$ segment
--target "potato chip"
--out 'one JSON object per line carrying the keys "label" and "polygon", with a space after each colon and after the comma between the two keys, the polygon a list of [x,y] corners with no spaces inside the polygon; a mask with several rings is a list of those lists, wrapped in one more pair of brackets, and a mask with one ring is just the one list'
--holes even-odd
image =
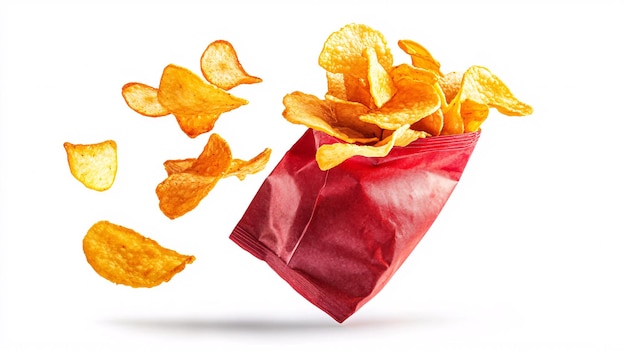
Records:
{"label": "potato chip", "polygon": [[214,133],[210,136],[208,141],[200,155],[194,162],[189,169],[184,171],[204,176],[215,177],[219,177],[223,176],[230,166],[232,159],[232,155],[231,150],[227,142],[220,136]]}
{"label": "potato chip", "polygon": [[360,116],[369,112],[371,109],[358,102],[348,101],[329,95],[326,95],[326,100],[330,105],[334,114],[334,125],[337,130],[341,131],[347,129],[350,131],[358,131],[360,135],[372,139],[368,142],[374,141],[375,138],[379,138],[382,132],[381,128],[374,124],[364,122],[360,120]]}
{"label": "potato chip", "polygon": [[458,93],[460,89],[461,83],[463,76],[463,72],[451,72],[439,77],[438,81],[441,88],[444,93],[445,97],[447,103],[450,103]]}
{"label": "potato chip", "polygon": [[381,107],[390,100],[395,93],[396,89],[391,77],[382,65],[378,61],[375,49],[369,46],[364,52],[365,56],[367,57],[369,66],[368,71],[368,80],[370,88],[370,94],[376,107]]}
{"label": "potato chip", "polygon": [[376,106],[372,97],[368,80],[365,78],[358,78],[349,74],[327,72],[328,90],[327,95],[329,95],[346,101],[357,102],[369,108],[375,108]]}
{"label": "potato chip", "polygon": [[222,113],[230,111],[248,103],[246,100],[234,96],[220,88],[204,81],[188,69],[174,65],[168,65],[163,72],[158,90],[158,101],[175,116],[181,128],[189,137],[194,138],[213,129],[215,123]]}
{"label": "potato chip", "polygon": [[65,141],[64,145],[71,174],[88,188],[99,191],[103,191],[109,189],[113,184],[116,177],[117,169],[117,146],[114,140],[107,140],[102,142],[94,144],[73,144]]}
{"label": "potato chip", "polygon": [[[504,83],[495,75],[486,68],[478,66],[471,66],[463,75],[459,90],[457,94],[450,104],[449,108],[444,113],[444,132],[448,134],[477,131],[480,127],[481,123],[487,118],[488,110],[480,106],[481,104],[492,108],[496,108],[500,113],[510,116],[524,116],[532,113],[532,107],[522,102],[515,97]],[[462,123],[462,127],[458,125]]]}
{"label": "potato chip", "polygon": [[236,52],[231,43],[224,40],[217,40],[208,45],[201,57],[201,71],[204,77],[211,83],[225,90],[229,90],[241,84],[252,84],[262,82],[262,79],[248,74],[244,69],[240,63]]}
{"label": "potato chip", "polygon": [[191,167],[196,160],[196,158],[185,158],[187,159],[172,160],[168,160],[164,162],[164,167],[168,176],[172,174],[177,173],[183,172]]}
{"label": "potato chip", "polygon": [[195,260],[194,256],[183,255],[161,246],[157,242],[142,235],[128,228],[105,221],[101,221],[94,224],[87,232],[83,240],[83,250],[88,262],[99,275],[112,282],[137,288],[141,287],[150,288],[169,281],[173,276],[183,270],[187,264],[191,263]]}
{"label": "potato chip", "polygon": [[170,114],[169,110],[159,103],[157,95],[159,91],[155,88],[141,83],[133,83],[126,83],[122,88],[122,94],[125,101],[130,108],[139,113],[145,116],[152,117],[160,117]]}
{"label": "potato chip", "polygon": [[320,66],[330,72],[339,73],[350,74],[357,77],[367,79],[369,64],[367,58],[362,55],[367,48],[373,48],[380,64],[385,70],[389,70],[393,63],[393,57],[391,52],[383,35],[379,32],[363,24],[348,24],[328,37],[319,56],[318,62]]}
{"label": "potato chip", "polygon": [[430,115],[440,108],[440,98],[433,86],[416,80],[404,79],[396,83],[397,92],[388,103],[381,108],[370,112],[360,117],[362,121],[375,124],[384,129],[394,130],[406,124],[413,124]]}
{"label": "potato chip", "polygon": [[444,122],[444,116],[442,111],[443,110],[439,109],[428,116],[423,118],[411,125],[411,129],[418,131],[423,131],[427,133],[431,136],[436,136],[440,135],[443,128]]}
{"label": "potato chip", "polygon": [[418,43],[411,40],[399,40],[398,43],[399,47],[405,52],[411,56],[412,65],[416,67],[421,68],[432,71],[439,76],[443,76],[440,70],[440,64],[430,53],[427,49]]}
{"label": "potato chip", "polygon": [[397,82],[403,79],[410,79],[415,80],[431,85],[433,85],[438,82],[438,76],[433,72],[429,70],[424,69],[411,66],[403,63],[397,66],[392,67],[389,74],[394,82]]}
{"label": "potato chip", "polygon": [[224,139],[217,134],[212,134],[202,152],[198,158],[183,160],[187,167],[177,172],[172,172],[172,164],[180,167],[181,163],[170,162],[170,170],[166,179],[157,186],[156,191],[161,211],[170,219],[174,219],[183,215],[197,207],[201,200],[205,198],[230,167],[232,159],[230,147]]}
{"label": "potato chip", "polygon": [[267,148],[260,153],[256,156],[249,160],[233,159],[229,167],[224,176],[225,177],[232,176],[236,176],[240,180],[244,180],[247,175],[254,174],[259,172],[264,169],[270,158],[271,153],[271,149]]}
{"label": "potato chip", "polygon": [[215,186],[221,177],[219,176],[206,176],[195,173],[185,172],[170,174],[164,181],[157,185],[156,189],[156,193],[159,199],[159,207],[163,214],[172,219],[180,217],[196,208]]}
{"label": "potato chip", "polygon": [[395,145],[396,141],[405,131],[409,129],[409,125],[405,125],[399,128],[383,141],[373,146],[348,143],[342,143],[326,144],[319,147],[316,153],[316,160],[320,169],[323,171],[333,168],[350,158],[355,156],[376,157],[383,157],[387,155]]}
{"label": "potato chip", "polygon": [[348,126],[336,126],[337,120],[330,101],[322,100],[313,95],[307,94],[300,92],[294,92],[285,96],[283,100],[285,108],[283,115],[284,118],[292,123],[305,125],[313,129],[324,132],[341,140],[351,143],[357,142],[364,143],[372,142],[377,140],[377,138],[368,137],[358,130],[354,130]]}

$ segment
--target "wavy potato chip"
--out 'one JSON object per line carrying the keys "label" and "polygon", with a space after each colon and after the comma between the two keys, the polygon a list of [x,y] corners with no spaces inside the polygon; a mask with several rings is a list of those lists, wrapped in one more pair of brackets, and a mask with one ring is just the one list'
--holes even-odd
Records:
{"label": "wavy potato chip", "polygon": [[122,88],[122,94],[125,101],[129,107],[138,113],[150,117],[159,117],[168,115],[171,112],[158,102],[158,90],[155,88],[142,83],[133,82],[125,84]]}
{"label": "wavy potato chip", "polygon": [[[387,155],[396,144],[399,137],[409,129],[409,125],[404,125],[396,130],[387,138],[373,146],[348,143],[338,143],[321,145],[316,152],[316,160],[320,169],[323,171],[333,168],[350,158],[355,156],[376,157],[383,157]],[[405,143],[408,139],[402,139],[401,143]],[[409,138],[415,135],[411,132]]]}
{"label": "wavy potato chip", "polygon": [[118,164],[117,159],[117,144],[112,140],[107,140],[102,142],[93,144],[73,144],[67,141],[63,145],[66,151],[68,164],[72,175],[79,181],[88,188],[99,191],[108,190],[113,184],[116,177]]}
{"label": "wavy potato chip", "polygon": [[378,139],[370,137],[357,130],[352,129],[350,126],[338,126],[336,117],[331,102],[317,98],[316,96],[299,92],[293,92],[284,97],[283,102],[285,109],[282,116],[287,120],[293,123],[305,125],[309,127],[326,133],[346,142],[352,143],[356,142],[365,143],[371,142]]}
{"label": "wavy potato chip", "polygon": [[368,61],[368,80],[370,88],[370,94],[376,107],[381,107],[390,100],[395,93],[396,89],[394,82],[389,74],[385,69],[378,61],[375,49],[371,47],[365,49],[364,53]]}
{"label": "wavy potato chip", "polygon": [[201,72],[207,81],[225,90],[229,90],[241,84],[252,84],[262,82],[262,79],[248,74],[244,69],[239,61],[238,56],[234,48],[230,42],[223,40],[218,40],[209,44],[201,56]]}
{"label": "wavy potato chip", "polygon": [[159,201],[159,207],[163,214],[172,219],[180,217],[196,208],[215,186],[221,177],[217,176],[206,176],[194,173],[184,172],[170,174],[164,181],[157,185],[156,191]]}
{"label": "wavy potato chip", "polygon": [[367,79],[369,62],[367,58],[363,56],[363,52],[368,48],[373,48],[382,67],[386,70],[390,69],[393,63],[393,57],[390,49],[388,48],[386,40],[382,34],[368,26],[360,24],[348,24],[330,35],[327,39],[319,56],[318,62],[320,66],[330,72],[348,74],[361,78]]}
{"label": "wavy potato chip", "polygon": [[397,93],[381,108],[370,112],[360,117],[362,121],[378,125],[381,129],[395,130],[406,124],[413,124],[430,115],[440,108],[441,104],[439,95],[433,86],[416,80],[404,79],[396,83]]}
{"label": "wavy potato chip", "polygon": [[410,55],[412,61],[412,65],[416,67],[428,70],[433,72],[439,76],[443,76],[440,70],[440,64],[431,54],[427,49],[420,44],[414,41],[410,40],[399,40],[398,45],[403,51]]}
{"label": "wavy potato chip", "polygon": [[247,175],[254,174],[259,172],[264,169],[270,158],[271,152],[271,148],[266,148],[260,153],[254,157],[249,160],[233,159],[229,167],[224,176],[225,177],[232,176],[236,176],[240,180],[244,180]]}
{"label": "wavy potato chip", "polygon": [[170,64],[164,69],[158,90],[158,101],[175,116],[181,128],[189,137],[194,138],[213,129],[215,123],[221,114],[230,111],[248,103],[247,100],[239,98],[214,85],[204,81],[197,75],[185,68]]}
{"label": "wavy potato chip", "polygon": [[99,221],[90,228],[83,239],[83,250],[88,262],[99,275],[112,282],[137,288],[141,287],[150,288],[169,281],[173,276],[183,270],[187,264],[193,263],[195,256],[183,255],[161,246],[155,241],[146,237],[128,228],[105,221]]}

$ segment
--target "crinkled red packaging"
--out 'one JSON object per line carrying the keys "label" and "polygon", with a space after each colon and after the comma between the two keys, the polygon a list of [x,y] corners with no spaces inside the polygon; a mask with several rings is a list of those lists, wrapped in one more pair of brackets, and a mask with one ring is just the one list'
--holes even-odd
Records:
{"label": "crinkled red packaging", "polygon": [[435,220],[458,182],[479,137],[479,132],[419,139],[406,147],[394,147],[387,157],[371,158],[356,156],[327,171],[320,170],[314,157],[320,145],[339,141],[324,133],[309,129],[290,149],[263,183],[248,208],[230,236],[232,240],[258,258],[264,261],[300,294],[340,323],[352,315],[381,290],[420,241]]}

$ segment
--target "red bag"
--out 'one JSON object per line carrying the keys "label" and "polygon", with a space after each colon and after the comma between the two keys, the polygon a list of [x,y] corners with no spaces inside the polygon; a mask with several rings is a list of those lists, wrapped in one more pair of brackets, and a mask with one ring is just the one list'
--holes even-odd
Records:
{"label": "red bag", "polygon": [[309,129],[291,148],[264,182],[230,236],[232,240],[258,258],[263,260],[300,294],[340,323],[350,316],[380,291],[420,241],[442,209],[458,181],[479,137],[479,132],[419,139],[406,147],[394,147],[388,156],[380,158],[354,157],[327,171],[320,171],[314,156],[320,145],[339,141],[327,134]]}

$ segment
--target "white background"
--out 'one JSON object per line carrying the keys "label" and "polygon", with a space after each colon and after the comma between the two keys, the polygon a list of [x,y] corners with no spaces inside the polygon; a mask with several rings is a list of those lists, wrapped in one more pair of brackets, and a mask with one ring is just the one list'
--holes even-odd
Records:
{"label": "white background", "polygon": [[[0,350],[210,350],[348,350],[353,349],[488,350],[626,350],[625,254],[626,246],[624,164],[626,117],[624,110],[625,65],[623,11],[618,1],[529,1],[517,2],[383,1],[247,2],[175,1],[43,2],[2,0],[0,10]],[[325,91],[324,71],[317,66],[317,57],[328,34],[351,22],[365,23],[383,32],[394,51],[396,64],[409,60],[396,46],[397,39],[412,39],[425,45],[441,62],[443,71],[462,70],[474,64],[486,66],[499,76],[519,98],[535,107],[534,115],[523,118],[503,117],[494,110],[483,126],[483,134],[455,192],[429,233],[383,291],[343,324],[338,324],[298,295],[267,266],[227,239],[264,178],[305,129],[282,120],[282,97],[295,89],[321,96]],[[199,73],[199,57],[210,41],[224,38],[234,44],[245,70],[264,79],[264,83],[235,88],[232,92],[250,103],[221,117],[214,130],[230,142],[235,158],[249,158],[268,146],[274,150],[268,169],[241,182],[234,178],[222,180],[196,210],[172,222],[159,212],[154,187],[164,179],[163,160],[197,156],[209,135],[188,139],[171,116],[153,120],[132,112],[120,95],[122,85],[133,80],[157,86],[163,67],[172,62]],[[169,282],[150,290],[116,286],[98,276],[86,262],[81,248],[82,238],[92,223],[104,219],[130,227],[170,248],[196,256],[197,260]],[[112,138],[118,142],[119,170],[114,187],[103,193],[87,190],[70,175],[62,142],[90,143]]]}

